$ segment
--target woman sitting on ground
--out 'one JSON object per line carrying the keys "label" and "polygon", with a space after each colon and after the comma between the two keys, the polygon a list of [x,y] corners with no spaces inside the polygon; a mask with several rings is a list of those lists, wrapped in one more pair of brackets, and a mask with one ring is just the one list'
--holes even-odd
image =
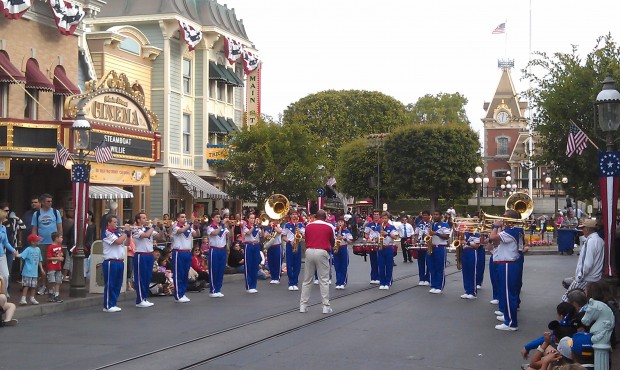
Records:
{"label": "woman sitting on ground", "polygon": [[11,303],[7,301],[6,290],[6,285],[4,280],[2,276],[0,276],[0,307],[4,312],[4,318],[2,321],[2,326],[13,326],[17,325],[17,320],[13,318],[16,308],[15,304]]}

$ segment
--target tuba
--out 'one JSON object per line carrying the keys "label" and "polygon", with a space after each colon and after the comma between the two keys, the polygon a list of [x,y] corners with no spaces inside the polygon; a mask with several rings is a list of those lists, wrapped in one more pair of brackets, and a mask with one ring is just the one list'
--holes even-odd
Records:
{"label": "tuba", "polygon": [[[267,198],[264,207],[267,218],[274,222],[274,224],[279,222],[289,211],[289,201],[284,195],[280,194],[274,194]],[[277,233],[274,229],[274,231],[270,236],[266,235],[265,238],[267,241],[264,246],[264,248],[268,248],[275,244]],[[261,216],[261,222],[263,222],[263,216]],[[267,221],[267,226],[269,223]]]}
{"label": "tuba", "polygon": [[513,194],[506,200],[505,209],[512,209],[516,211],[521,215],[521,219],[526,219],[530,216],[534,209],[533,201],[531,197],[527,194],[522,192],[518,192]]}

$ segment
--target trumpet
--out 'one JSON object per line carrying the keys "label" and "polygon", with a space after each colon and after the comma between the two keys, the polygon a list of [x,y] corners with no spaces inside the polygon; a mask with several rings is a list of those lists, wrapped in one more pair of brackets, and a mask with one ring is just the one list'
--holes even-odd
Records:
{"label": "trumpet", "polygon": [[494,223],[498,220],[502,220],[504,225],[507,227],[518,227],[525,228],[529,226],[527,219],[519,219],[511,218],[500,216],[496,216],[487,214],[482,211],[482,215],[480,225],[482,232],[489,232],[492,228]]}
{"label": "trumpet", "polygon": [[209,219],[210,218],[206,215],[203,215],[202,218],[202,222],[204,223],[208,223]]}

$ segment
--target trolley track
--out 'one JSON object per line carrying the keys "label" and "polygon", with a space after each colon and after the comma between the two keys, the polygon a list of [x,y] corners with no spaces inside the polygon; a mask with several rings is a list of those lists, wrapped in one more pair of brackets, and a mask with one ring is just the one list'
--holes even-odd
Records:
{"label": "trolley track", "polygon": [[[95,369],[122,368],[155,368],[165,359],[169,360],[171,356],[177,359],[183,359],[185,363],[179,363],[179,369],[192,369],[243,350],[269,341],[275,338],[281,337],[323,322],[331,318],[346,314],[360,308],[377,302],[399,293],[411,290],[420,286],[412,282],[408,284],[406,283],[419,275],[415,273],[402,276],[393,280],[404,284],[393,285],[390,291],[383,292],[378,296],[368,299],[369,291],[378,291],[376,286],[371,286],[340,294],[336,297],[330,297],[331,302],[343,302],[345,298],[352,301],[332,314],[316,316],[310,313],[303,315],[299,314],[298,308],[286,310],[278,313],[263,317],[157,349],[100,366]],[[273,319],[277,319],[283,324],[281,329],[270,329],[271,333],[266,333],[267,330],[261,327],[273,326]],[[317,312],[321,306],[320,302],[309,306],[310,312]],[[225,338],[238,338],[241,336],[242,340],[232,345]],[[246,335],[249,327],[254,327],[256,335]],[[446,271],[446,277],[459,273],[459,270],[450,272]],[[448,262],[447,267],[452,264]],[[180,356],[175,356],[176,352]]]}

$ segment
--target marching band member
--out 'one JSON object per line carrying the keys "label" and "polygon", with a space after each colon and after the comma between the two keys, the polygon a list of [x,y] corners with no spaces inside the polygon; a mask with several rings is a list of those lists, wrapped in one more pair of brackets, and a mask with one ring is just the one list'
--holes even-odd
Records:
{"label": "marching band member", "polygon": [[[365,237],[368,242],[378,243],[379,233],[381,226],[380,212],[375,210],[372,216],[372,221],[367,223],[365,229]],[[371,251],[369,252],[371,269],[370,274],[370,284],[380,284],[379,277],[379,273],[377,259],[377,251]]]}
{"label": "marching band member", "polygon": [[343,216],[338,219],[338,227],[336,230],[336,241],[341,240],[337,252],[334,247],[333,261],[336,277],[336,285],[335,289],[343,290],[348,282],[348,273],[347,273],[349,261],[348,250],[348,244],[353,241],[353,235],[346,227],[346,223]]}
{"label": "marching band member", "polygon": [[[306,231],[303,223],[299,222],[298,211],[292,208],[289,212],[289,219],[291,220],[284,225],[284,231],[282,236],[286,243],[286,249],[285,253],[288,281],[288,290],[292,291],[299,290],[298,283],[302,259],[302,251],[301,240],[296,240],[296,235],[301,235],[302,239]],[[293,247],[293,243],[296,243],[296,248]]]}
{"label": "marching band member", "polygon": [[121,308],[117,307],[117,300],[120,292],[124,277],[124,262],[126,246],[130,232],[127,224],[124,231],[118,230],[118,220],[116,215],[108,215],[106,218],[106,228],[103,233],[103,259],[102,268],[104,280],[104,306],[103,311],[111,313],[121,311]]}
{"label": "marching band member", "polygon": [[260,238],[262,233],[256,218],[255,214],[251,213],[248,216],[247,223],[244,224],[242,230],[245,242],[245,268],[246,290],[249,293],[257,293],[257,278],[259,266],[261,261],[260,250]]}
{"label": "marching band member", "polygon": [[419,274],[419,281],[418,285],[423,286],[430,286],[430,277],[429,270],[427,266],[427,248],[424,239],[428,234],[431,222],[430,213],[426,210],[421,212],[422,217],[416,227],[415,233],[417,237],[416,245],[417,253],[417,259]]}
{"label": "marching band member", "polygon": [[209,296],[213,298],[225,297],[221,292],[226,264],[226,248],[227,236],[230,231],[222,221],[219,212],[213,212],[211,216],[212,222],[207,229],[209,239],[210,251],[209,258],[210,280],[210,292]]}
{"label": "marching band member", "polygon": [[379,289],[385,290],[389,290],[389,288],[392,284],[392,277],[394,262],[394,253],[395,251],[394,240],[399,234],[395,227],[389,223],[390,216],[388,212],[383,212],[382,216],[380,232],[380,236],[383,237],[383,241],[379,247],[377,254],[377,260],[380,285]]}
{"label": "marching band member", "polygon": [[[174,289],[174,298],[176,302],[183,303],[191,301],[185,294],[187,290],[189,270],[191,266],[192,259],[191,250],[193,242],[193,237],[198,237],[199,233],[195,227],[200,226],[196,223],[194,228],[193,222],[187,222],[186,213],[179,213],[176,218],[177,222],[172,225],[171,235],[172,243],[172,266]],[[213,276],[213,268],[210,275]],[[212,250],[211,255],[214,255]]]}
{"label": "marching band member", "polygon": [[136,295],[136,307],[143,308],[155,305],[147,300],[150,290],[150,285],[152,276],[154,259],[153,254],[153,237],[157,234],[152,225],[147,225],[147,217],[145,213],[139,213],[134,216],[135,225],[132,229],[132,235],[135,245],[135,253],[133,261],[134,284]]}
{"label": "marching band member", "polygon": [[[500,288],[499,291],[499,310],[504,314],[497,317],[498,320],[503,319],[503,323],[495,326],[496,330],[509,331],[514,331],[518,330],[517,312],[520,286],[520,269],[519,262],[520,256],[519,251],[522,250],[524,231],[521,227],[504,227],[502,219],[498,219],[494,223],[489,237],[491,241],[497,248],[493,260],[498,272]],[[503,217],[507,218],[520,219],[520,214],[513,209],[509,209],[504,212]]]}
{"label": "marching band member", "polygon": [[268,265],[272,279],[269,284],[280,284],[280,280],[282,267],[282,254],[281,247],[282,233],[283,231],[279,224],[272,222],[269,226],[265,228],[265,237],[267,248],[267,253]]}
{"label": "marching band member", "polygon": [[477,291],[476,282],[478,265],[478,249],[480,249],[480,234],[477,232],[469,230],[465,230],[464,233],[463,248],[461,257],[462,263],[462,274],[463,278],[464,294],[460,296],[463,299],[473,299],[477,298]]}
{"label": "marching band member", "polygon": [[413,237],[414,231],[413,226],[408,223],[408,215],[401,215],[401,225],[398,229],[401,240],[401,248],[403,255],[403,263],[412,262],[411,252],[408,248],[411,243],[411,238]]}
{"label": "marching band member", "polygon": [[446,248],[450,233],[450,227],[448,223],[442,221],[442,214],[438,211],[434,211],[433,216],[433,222],[427,233],[432,237],[432,253],[426,257],[430,275],[431,288],[428,292],[435,294],[441,294],[445,286],[445,276],[444,272],[446,260]]}

